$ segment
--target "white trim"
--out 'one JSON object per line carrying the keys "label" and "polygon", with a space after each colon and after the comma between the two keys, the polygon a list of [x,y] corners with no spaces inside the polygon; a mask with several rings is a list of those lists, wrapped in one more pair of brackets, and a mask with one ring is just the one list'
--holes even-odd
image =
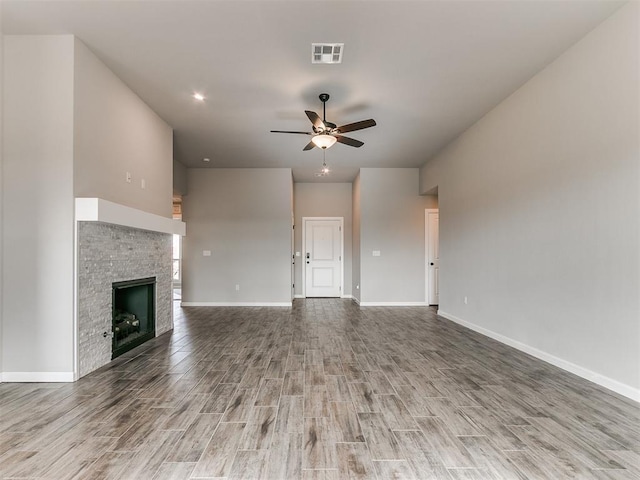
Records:
{"label": "white trim", "polygon": [[429,228],[428,215],[431,213],[439,213],[439,209],[425,209],[425,243],[424,241],[425,249],[425,256],[424,260],[425,270],[425,301],[429,306],[429,286],[429,265],[428,267],[429,259]]}
{"label": "white trim", "polygon": [[3,372],[1,375],[1,381],[4,382],[27,383],[62,383],[75,382],[76,380],[74,372]]}
{"label": "white trim", "polygon": [[154,214],[108,201],[100,198],[75,198],[75,213],[76,221],[93,221],[119,225],[134,228],[170,234],[186,235],[186,224],[182,221]]}
{"label": "white trim", "polygon": [[79,278],[78,266],[79,252],[79,233],[78,224],[77,220],[74,224],[74,243],[73,247],[74,251],[73,260],[73,270],[74,274],[73,285],[73,355],[74,381],[76,381],[79,377],[79,320],[78,316],[79,308],[78,282]]}
{"label": "white trim", "polygon": [[398,307],[419,306],[428,306],[426,302],[358,302],[360,306],[373,306],[394,307]]}
{"label": "white trim", "polygon": [[438,310],[437,314],[442,317],[472,330],[530,355],[576,375],[603,387],[635,401],[640,402],[640,390],[595,372],[521,342],[466,321],[446,312]]}
{"label": "white trim", "polygon": [[181,302],[181,307],[199,307],[203,306],[208,307],[291,307],[293,302],[289,301],[290,302]]}
{"label": "white trim", "polygon": [[[302,298],[306,298],[306,265],[305,267],[306,254],[305,250],[306,244],[305,231],[306,233],[306,221],[309,220],[340,220],[341,248],[341,281],[340,291],[344,293],[344,288],[345,284],[344,279],[344,265],[345,261],[344,252],[344,217],[302,217],[302,232],[301,236],[302,246],[302,258],[303,262],[301,268]],[[327,298],[333,298],[332,296]]]}
{"label": "white trim", "polygon": [[[355,298],[351,295],[341,295],[341,297],[339,298],[346,299],[350,299]],[[307,298],[302,295],[298,294],[296,294],[294,298],[301,299]],[[326,297],[329,298],[333,298],[331,297]]]}
{"label": "white trim", "polygon": [[[295,267],[296,263],[295,250],[295,216],[293,210],[291,213],[291,277],[290,281],[291,287],[291,296],[292,300],[296,298],[295,289]],[[292,184],[292,191],[293,189],[293,182]],[[293,198],[293,191],[292,196]]]}

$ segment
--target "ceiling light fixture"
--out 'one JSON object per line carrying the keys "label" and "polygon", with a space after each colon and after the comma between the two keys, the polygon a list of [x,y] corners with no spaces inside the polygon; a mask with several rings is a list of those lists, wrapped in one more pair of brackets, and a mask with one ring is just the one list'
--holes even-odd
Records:
{"label": "ceiling light fixture", "polygon": [[322,93],[318,96],[323,105],[323,118],[313,111],[305,110],[306,115],[312,123],[312,132],[296,131],[270,130],[273,133],[311,135],[311,139],[307,145],[303,148],[303,152],[311,150],[317,146],[323,149],[329,148],[336,142],[353,147],[358,148],[365,144],[361,141],[342,135],[345,133],[365,129],[375,126],[376,122],[372,119],[364,120],[340,126],[326,120],[326,103],[329,99],[330,95],[326,93]]}
{"label": "ceiling light fixture", "polygon": [[203,158],[203,162],[207,162],[206,163],[210,162],[210,158]]}
{"label": "ceiling light fixture", "polygon": [[310,140],[318,147],[324,149],[328,148],[335,144],[337,140],[335,136],[323,133],[323,134],[316,135]]}
{"label": "ceiling light fixture", "polygon": [[201,94],[196,92],[196,93],[193,94],[193,98],[194,98],[199,101],[203,101],[205,97]]}

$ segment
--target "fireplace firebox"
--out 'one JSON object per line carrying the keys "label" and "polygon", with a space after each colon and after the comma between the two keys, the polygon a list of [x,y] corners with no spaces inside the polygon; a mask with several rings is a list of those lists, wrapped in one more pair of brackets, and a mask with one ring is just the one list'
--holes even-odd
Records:
{"label": "fireplace firebox", "polygon": [[113,294],[112,301],[112,336],[113,340],[112,355],[113,359],[138,346],[155,336],[155,297],[156,277],[151,277],[112,283],[112,289]]}

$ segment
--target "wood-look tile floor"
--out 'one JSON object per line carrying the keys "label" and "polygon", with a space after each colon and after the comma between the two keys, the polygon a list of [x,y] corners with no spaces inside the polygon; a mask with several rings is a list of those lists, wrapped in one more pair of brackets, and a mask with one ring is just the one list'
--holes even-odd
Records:
{"label": "wood-look tile floor", "polygon": [[3,478],[86,479],[187,479],[194,478],[331,480],[338,479],[640,479],[640,411],[637,404],[512,349],[439,318],[431,308],[361,308],[347,300],[295,300],[293,308],[176,308],[175,330],[144,345],[73,384],[0,384],[0,470]]}

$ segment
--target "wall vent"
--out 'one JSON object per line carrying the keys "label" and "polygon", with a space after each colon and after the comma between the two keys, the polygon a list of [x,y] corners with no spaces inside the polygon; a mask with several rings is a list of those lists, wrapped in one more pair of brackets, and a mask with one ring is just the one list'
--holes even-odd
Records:
{"label": "wall vent", "polygon": [[342,57],[344,49],[344,43],[312,43],[312,64],[338,64],[342,62]]}

